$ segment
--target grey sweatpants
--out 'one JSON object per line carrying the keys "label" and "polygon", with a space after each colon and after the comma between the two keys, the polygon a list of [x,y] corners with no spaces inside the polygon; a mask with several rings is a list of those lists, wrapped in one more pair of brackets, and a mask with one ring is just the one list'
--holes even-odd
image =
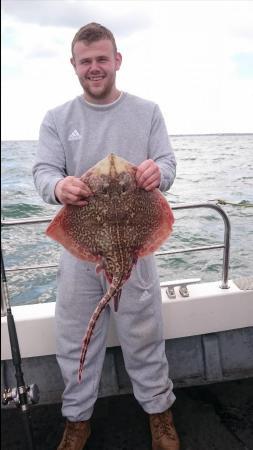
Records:
{"label": "grey sweatpants", "polygon": [[139,259],[133,270],[130,278],[123,287],[118,311],[114,313],[114,305],[111,301],[102,313],[95,327],[88,349],[81,384],[78,383],[78,373],[81,345],[90,318],[99,301],[107,289],[108,285],[103,274],[96,274],[94,264],[79,260],[64,250],[61,259],[58,274],[58,289],[56,305],[56,337],[57,359],[64,379],[65,387],[63,394],[62,414],[71,421],[78,421],[87,420],[91,417],[97,396],[106,347],[106,342],[110,313],[114,314],[118,337],[121,345],[126,369],[132,382],[134,395],[145,411],[150,414],[164,411],[171,406],[175,399],[172,390],[173,386],[168,373],[168,364],[165,352],[161,308],[161,294],[155,261],[153,255]]}

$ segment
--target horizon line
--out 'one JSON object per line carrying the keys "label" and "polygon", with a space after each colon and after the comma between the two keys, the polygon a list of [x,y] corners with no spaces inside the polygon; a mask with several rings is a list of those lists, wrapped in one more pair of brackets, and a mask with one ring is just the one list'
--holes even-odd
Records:
{"label": "horizon line", "polygon": [[[251,135],[253,134],[253,130],[252,132],[226,132],[206,133],[186,133],[178,134],[180,133],[173,134],[169,134],[169,137],[178,137],[197,136],[204,136],[231,135]],[[14,142],[23,141],[38,141],[39,139],[40,138],[34,139],[36,138],[32,139],[26,138],[28,139],[21,138],[23,139],[1,139],[1,142],[7,142],[16,141]]]}

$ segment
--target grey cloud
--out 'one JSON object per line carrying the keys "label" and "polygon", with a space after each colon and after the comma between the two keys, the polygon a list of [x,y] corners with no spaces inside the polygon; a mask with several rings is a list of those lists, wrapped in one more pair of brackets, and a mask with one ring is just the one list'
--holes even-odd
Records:
{"label": "grey cloud", "polygon": [[125,8],[125,2],[90,2],[78,0],[60,0],[4,0],[2,3],[2,11],[21,22],[28,23],[37,24],[41,26],[48,26],[63,27],[77,29],[87,23],[93,21],[101,23],[111,29],[116,36],[123,38],[135,32],[148,28],[152,22],[152,17],[144,10],[144,4],[140,5],[133,3],[128,3],[128,9]]}

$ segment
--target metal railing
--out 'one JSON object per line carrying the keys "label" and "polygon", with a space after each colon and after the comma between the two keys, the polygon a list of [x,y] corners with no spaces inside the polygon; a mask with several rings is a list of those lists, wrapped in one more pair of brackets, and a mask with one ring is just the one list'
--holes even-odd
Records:
{"label": "metal railing", "polygon": [[[220,288],[225,289],[229,289],[228,282],[229,261],[230,247],[230,240],[231,230],[229,218],[223,209],[219,205],[207,203],[197,203],[195,204],[187,204],[171,206],[173,210],[204,208],[210,208],[219,213],[223,220],[224,224],[224,239],[222,244],[183,248],[172,250],[157,252],[154,254],[157,256],[174,255],[180,253],[199,251],[223,248],[222,278]],[[1,223],[2,227],[34,224],[49,223],[52,219],[52,217],[45,217],[41,218],[29,218],[14,220],[2,220]],[[6,272],[26,270],[33,270],[40,269],[57,267],[57,264],[48,264],[46,265],[40,265],[6,268]]]}
{"label": "metal railing", "polygon": [[206,246],[193,247],[160,252],[155,254],[161,256],[164,255],[173,255],[173,254],[190,252],[214,249],[223,248],[222,278],[220,288],[225,289],[229,289],[228,283],[229,261],[230,252],[230,248],[231,228],[229,219],[227,215],[223,209],[219,205],[207,203],[199,203],[195,204],[187,204],[171,206],[173,210],[187,209],[206,208],[210,208],[214,210],[219,213],[223,220],[224,226],[224,237],[223,244],[219,244]]}

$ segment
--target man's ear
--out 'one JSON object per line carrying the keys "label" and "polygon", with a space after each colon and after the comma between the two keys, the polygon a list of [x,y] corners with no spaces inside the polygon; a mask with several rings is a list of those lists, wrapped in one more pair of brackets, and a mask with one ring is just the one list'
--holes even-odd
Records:
{"label": "man's ear", "polygon": [[74,68],[75,70],[76,68],[76,66],[74,57],[71,57],[70,60],[71,63]]}
{"label": "man's ear", "polygon": [[122,57],[121,53],[117,52],[115,57],[116,63],[116,70],[119,70],[121,66],[122,61]]}

